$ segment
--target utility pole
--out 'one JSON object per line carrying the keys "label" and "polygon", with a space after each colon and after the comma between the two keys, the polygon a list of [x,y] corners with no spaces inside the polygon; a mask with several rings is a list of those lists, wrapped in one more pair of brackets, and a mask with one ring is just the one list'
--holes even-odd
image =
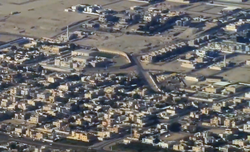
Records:
{"label": "utility pole", "polygon": [[226,67],[226,55],[224,55],[224,67]]}
{"label": "utility pole", "polygon": [[131,139],[133,137],[132,134],[132,122],[130,125],[130,133]]}
{"label": "utility pole", "polygon": [[69,41],[69,26],[67,26],[67,41]]}

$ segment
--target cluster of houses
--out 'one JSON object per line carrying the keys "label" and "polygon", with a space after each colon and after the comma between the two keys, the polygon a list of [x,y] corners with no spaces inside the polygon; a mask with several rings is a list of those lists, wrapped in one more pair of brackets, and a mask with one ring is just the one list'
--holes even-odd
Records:
{"label": "cluster of houses", "polygon": [[248,91],[244,96],[240,97],[236,97],[233,99],[223,100],[216,102],[211,103],[211,106],[206,106],[205,104],[197,109],[192,111],[187,115],[182,118],[179,118],[180,128],[180,132],[177,134],[183,134],[177,139],[171,137],[179,136],[172,132],[171,131],[171,121],[167,121],[166,123],[160,123],[154,127],[146,130],[142,130],[137,128],[133,130],[132,134],[128,137],[123,140],[123,144],[128,144],[132,142],[139,142],[161,148],[166,149],[171,149],[177,151],[191,151],[200,152],[220,150],[221,151],[249,151],[250,144],[249,137],[250,124],[249,122],[250,118],[249,95]]}
{"label": "cluster of houses", "polygon": [[1,51],[0,59],[1,63],[16,65],[29,65],[33,64],[34,65],[41,61],[46,60],[50,58],[54,55],[59,55],[63,52],[71,50],[71,47],[67,44],[61,41],[51,40],[46,38],[36,39],[22,38],[26,40],[21,43],[17,43],[14,45],[7,47],[2,48]]}
{"label": "cluster of houses", "polygon": [[211,50],[197,49],[190,53],[188,53],[184,56],[178,59],[178,61],[182,64],[179,66],[186,68],[193,69],[197,69],[203,67],[207,66],[205,65],[210,65],[212,63],[220,60],[221,58],[219,52],[215,50]]}
{"label": "cluster of houses", "polygon": [[51,64],[49,63],[42,64],[43,68],[47,69],[48,70],[60,72],[66,72],[81,71],[85,68],[87,67],[91,67],[96,68],[94,67],[104,68],[110,66],[113,62],[113,60],[108,58],[96,55],[98,51],[94,50],[82,49],[76,49],[78,50],[71,51],[71,55],[68,57],[63,58],[61,57],[55,58],[54,63]]}
{"label": "cluster of houses", "polygon": [[[104,68],[115,62],[111,59],[99,56],[100,50],[84,48],[78,48],[75,44],[65,43],[74,37],[80,37],[84,34],[79,31],[71,35],[67,32],[66,38],[56,39],[43,38],[39,39],[26,39],[17,45],[1,48],[0,60],[2,67],[0,67],[0,87],[1,91],[0,98],[0,131],[14,138],[29,138],[34,141],[54,142],[63,140],[84,142],[92,144],[98,141],[103,141],[113,138],[123,138],[123,143],[139,142],[166,149],[171,149],[177,151],[193,151],[197,152],[210,151],[250,151],[250,139],[250,101],[249,84],[224,81],[223,77],[212,77],[194,76],[174,73],[169,75],[160,74],[155,77],[158,83],[167,82],[166,86],[170,86],[172,82],[167,80],[171,77],[183,83],[185,87],[159,93],[151,91],[140,76],[133,73],[126,74],[98,73],[87,75],[83,72],[86,67]],[[149,63],[162,61],[166,59],[173,58],[183,53],[187,53],[177,61],[181,62],[180,67],[195,69],[207,66],[211,69],[220,70],[231,65],[221,53],[249,52],[248,44],[236,43],[228,41],[212,42],[213,36],[205,35],[192,41],[176,43],[140,56],[140,61]],[[118,17],[117,12],[109,9],[104,9],[98,5],[92,5],[81,4],[64,10],[68,11],[98,15],[98,21],[84,23],[83,27],[127,27],[134,24],[140,23],[138,29],[129,29],[129,32],[142,33],[154,33],[173,25],[186,26],[191,20],[188,16],[178,20],[178,17],[183,16],[183,12],[164,11],[156,8],[150,8],[146,11],[139,7],[133,7],[131,11],[123,11],[123,17]],[[240,21],[234,29],[229,24],[226,29],[237,32],[244,26],[246,21]],[[23,144],[11,143],[23,149],[31,148]],[[177,132],[171,131],[175,123],[179,124]],[[122,52],[116,53],[129,59],[126,53]],[[34,151],[48,151],[46,146]],[[188,53],[194,47],[198,47],[205,46]],[[199,17],[198,22],[206,21]],[[189,81],[191,85],[187,85],[184,81]],[[246,63],[250,64],[248,59]],[[39,62],[43,60],[47,62]]]}
{"label": "cluster of houses", "polygon": [[225,40],[221,42],[218,42],[208,43],[208,47],[212,49],[216,49],[222,51],[220,52],[231,53],[244,53],[249,54],[250,49],[248,45],[244,43],[241,43]]}
{"label": "cluster of houses", "polygon": [[140,58],[142,62],[146,62],[148,63],[155,62],[159,62],[160,60],[164,60],[164,59],[172,57],[182,53],[188,50],[189,49],[189,45],[187,43],[183,42],[175,44],[173,44],[169,46],[167,46],[159,50],[150,52],[147,54],[141,56]]}
{"label": "cluster of houses", "polygon": [[27,144],[21,142],[9,141],[11,142],[7,142],[7,143],[0,146],[1,151],[5,152],[9,151],[14,152],[22,151],[29,152],[75,152],[75,150],[69,149],[61,150],[63,149],[57,149],[50,147],[46,145],[42,146],[35,146]]}
{"label": "cluster of houses", "polygon": [[[103,31],[116,32],[123,32],[137,34],[153,34],[161,31],[157,31],[159,30],[163,30],[167,29],[173,25],[175,24],[175,20],[179,17],[184,15],[184,13],[183,12],[169,11],[163,11],[156,8],[151,7],[147,10],[142,9],[144,8],[138,7],[131,7],[131,10],[127,10],[123,12],[118,13],[110,9],[102,9],[101,6],[93,5],[95,6],[79,5],[79,6],[75,6],[69,9],[65,9],[68,11],[78,11],[95,15],[98,15],[98,20],[92,20],[87,22],[82,25],[83,28],[92,29],[98,29]],[[136,24],[140,25],[138,26],[130,27]],[[133,28],[136,27],[138,28]]]}
{"label": "cluster of houses", "polygon": [[226,25],[227,26],[223,29],[226,31],[235,32],[239,32],[244,30],[248,28],[249,28],[249,19],[244,20],[240,19],[240,20],[234,23],[233,23]]}
{"label": "cluster of houses", "polygon": [[137,127],[141,127],[152,124],[156,121],[156,117],[155,113],[159,113],[162,109],[153,106],[155,105],[154,99],[162,101],[168,98],[168,95],[158,95],[150,94],[148,90],[137,76],[133,75],[98,74],[91,76],[79,76],[71,74],[54,74],[47,76],[42,76],[36,81],[29,84],[25,83],[20,84],[11,88],[1,95],[1,106],[5,114],[10,111],[10,115],[1,118],[6,119],[12,118],[13,121],[19,123],[1,123],[0,130],[14,136],[31,138],[35,140],[52,141],[67,138],[65,139],[77,140],[85,142],[93,142],[99,140],[103,140],[116,137],[127,132],[126,130],[132,125]]}
{"label": "cluster of houses", "polygon": [[77,4],[79,5],[72,6],[68,8],[67,8],[63,11],[68,12],[73,12],[82,13],[95,14],[97,15],[102,13],[104,11],[102,7],[103,6],[97,5],[81,4]]}

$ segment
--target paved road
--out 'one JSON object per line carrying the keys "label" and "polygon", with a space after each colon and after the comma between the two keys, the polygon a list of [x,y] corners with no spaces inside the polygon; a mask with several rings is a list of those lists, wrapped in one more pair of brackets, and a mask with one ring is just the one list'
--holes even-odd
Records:
{"label": "paved road", "polygon": [[143,69],[143,68],[141,64],[139,60],[138,62],[137,56],[133,55],[132,55],[131,59],[133,63],[134,62],[137,66],[137,69],[138,73],[141,77],[142,78],[144,79],[146,83],[150,88],[156,92],[159,92],[159,89],[157,85],[152,78],[149,72]]}
{"label": "paved road", "polygon": [[41,146],[46,145],[53,148],[58,149],[76,149],[80,150],[81,149],[85,149],[89,147],[78,145],[67,144],[65,143],[55,142],[51,143],[39,141],[37,140],[33,141],[32,139],[26,138],[13,137],[9,137],[6,135],[2,133],[0,135],[0,139],[3,138],[5,138],[6,143],[8,141],[14,141],[18,142],[32,145],[40,147],[38,146]]}
{"label": "paved road", "polygon": [[1,36],[9,36],[22,37],[36,38],[39,38],[37,37],[31,36],[20,34],[14,34],[5,32],[1,32],[0,35]]}
{"label": "paved road", "polygon": [[114,139],[106,140],[102,142],[95,144],[89,147],[89,148],[99,150],[104,149],[102,148],[113,143],[117,143],[115,142],[125,139],[123,138],[116,138]]}

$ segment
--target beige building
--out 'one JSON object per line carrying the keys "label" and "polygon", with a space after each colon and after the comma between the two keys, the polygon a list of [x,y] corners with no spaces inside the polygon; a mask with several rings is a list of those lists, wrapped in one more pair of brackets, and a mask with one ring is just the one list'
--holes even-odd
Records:
{"label": "beige building", "polygon": [[223,111],[222,110],[223,105],[219,103],[215,104],[212,106],[212,108],[213,110],[219,112]]}
{"label": "beige building", "polygon": [[58,54],[63,51],[68,49],[68,46],[49,46],[45,45],[41,47],[43,48],[42,49],[51,53]]}
{"label": "beige building", "polygon": [[246,87],[244,85],[240,85],[236,84],[237,85],[231,85],[225,88],[227,91],[234,93],[236,93],[244,89]]}
{"label": "beige building", "polygon": [[114,133],[118,133],[117,134],[121,132],[122,130],[123,129],[118,126],[112,126],[114,127],[110,127],[106,128],[109,129],[107,130]]}
{"label": "beige building", "polygon": [[54,121],[53,124],[55,126],[58,128],[60,128],[65,125],[66,125],[66,122],[62,120],[58,120],[60,121]]}
{"label": "beige building", "polygon": [[97,97],[97,96],[96,92],[91,91],[93,92],[88,92],[84,94],[84,97],[88,99],[93,99],[91,98]]}
{"label": "beige building", "polygon": [[193,146],[192,149],[193,152],[212,152],[214,150],[212,146]]}
{"label": "beige building", "polygon": [[210,93],[217,93],[222,92],[220,91],[224,88],[221,87],[209,86],[205,87],[204,91]]}
{"label": "beige building", "polygon": [[79,50],[72,51],[71,54],[73,56],[88,56],[92,55],[95,51],[92,51],[83,49],[79,49]]}
{"label": "beige building", "polygon": [[97,131],[97,136],[103,138],[110,138],[115,134],[109,131],[99,131],[98,133]]}
{"label": "beige building", "polygon": [[250,107],[245,107],[247,108],[243,108],[243,112],[249,114],[250,112]]}
{"label": "beige building", "polygon": [[225,119],[226,118],[220,117],[213,117],[215,118],[211,118],[210,121],[211,126],[219,126],[223,124]]}
{"label": "beige building", "polygon": [[246,65],[250,65],[250,59],[249,59],[247,60],[246,61]]}
{"label": "beige building", "polygon": [[137,139],[140,139],[141,135],[141,132],[137,131],[138,130],[133,130],[133,137]]}
{"label": "beige building", "polygon": [[22,128],[15,128],[15,134],[17,135],[21,135],[25,134],[26,129]]}
{"label": "beige building", "polygon": [[229,127],[229,128],[233,126],[232,125],[234,121],[228,118],[227,117],[224,121],[224,126]]}
{"label": "beige building", "polygon": [[248,141],[247,141],[240,139],[236,139],[232,141],[232,144],[242,147],[247,146],[248,145]]}
{"label": "beige building", "polygon": [[97,137],[88,133],[73,131],[72,131],[71,135],[70,135],[66,138],[70,139],[77,140],[85,142],[89,142],[97,140]]}
{"label": "beige building", "polygon": [[185,80],[189,81],[198,82],[203,79],[201,78],[203,77],[197,76],[185,76]]}
{"label": "beige building", "polygon": [[181,67],[192,69],[196,69],[196,65],[193,63],[181,63]]}
{"label": "beige building", "polygon": [[205,107],[206,108],[202,108],[201,111],[201,113],[207,115],[211,112],[210,111],[209,109]]}
{"label": "beige building", "polygon": [[39,140],[43,139],[44,138],[44,134],[39,132],[37,133],[36,134],[35,138]]}
{"label": "beige building", "polygon": [[188,149],[188,146],[184,144],[180,143],[182,144],[177,144],[173,145],[173,150],[180,151],[184,151]]}
{"label": "beige building", "polygon": [[211,83],[221,82],[223,79],[223,77],[207,77],[206,80],[206,82]]}
{"label": "beige building", "polygon": [[37,137],[36,136],[36,131],[29,129],[27,129],[25,133],[26,137],[33,138]]}
{"label": "beige building", "polygon": [[36,116],[31,116],[29,122],[29,123],[36,124],[41,123],[44,119],[45,121],[45,117],[41,115],[34,115]]}

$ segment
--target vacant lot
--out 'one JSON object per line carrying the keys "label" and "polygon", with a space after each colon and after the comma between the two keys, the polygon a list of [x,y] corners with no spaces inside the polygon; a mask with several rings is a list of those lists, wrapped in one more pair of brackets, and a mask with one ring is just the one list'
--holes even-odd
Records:
{"label": "vacant lot", "polygon": [[161,62],[153,64],[151,63],[142,63],[142,66],[145,68],[143,69],[150,70],[155,70],[170,71],[184,73],[190,72],[192,70],[190,69],[181,67],[181,63],[177,61],[172,61],[167,63],[165,62]]}
{"label": "vacant lot", "polygon": [[149,47],[158,46],[165,46],[167,38],[165,37],[158,37],[154,36],[150,37],[135,35],[129,35],[114,33],[98,33],[95,35],[91,36],[87,39],[84,39],[76,42],[77,44],[91,46],[96,47],[107,48],[113,50],[117,50],[127,52],[139,52],[143,49],[145,49]]}
{"label": "vacant lot", "polygon": [[0,34],[0,44],[8,42],[16,39],[20,37],[16,36],[4,35]]}
{"label": "vacant lot", "polygon": [[8,124],[8,123],[16,125],[25,125],[31,127],[36,126],[33,124],[28,123],[23,120],[11,119],[10,120],[6,120],[1,123],[5,123]]}
{"label": "vacant lot", "polygon": [[219,71],[217,70],[213,70],[206,68],[204,68],[193,73],[197,75],[210,76],[222,76],[227,80],[234,82],[245,82],[249,83],[250,81],[249,74],[250,70],[250,66],[243,64],[240,66],[239,67],[240,63],[244,62],[249,59],[250,59],[250,56],[248,55],[236,55],[236,56],[229,58],[225,61],[230,62],[228,61],[235,63],[236,65],[235,67],[229,68],[226,70]]}
{"label": "vacant lot", "polygon": [[161,140],[168,141],[177,141],[182,139],[190,135],[191,134],[187,133],[181,132],[183,133],[171,133],[171,136],[167,137],[161,137]]}

